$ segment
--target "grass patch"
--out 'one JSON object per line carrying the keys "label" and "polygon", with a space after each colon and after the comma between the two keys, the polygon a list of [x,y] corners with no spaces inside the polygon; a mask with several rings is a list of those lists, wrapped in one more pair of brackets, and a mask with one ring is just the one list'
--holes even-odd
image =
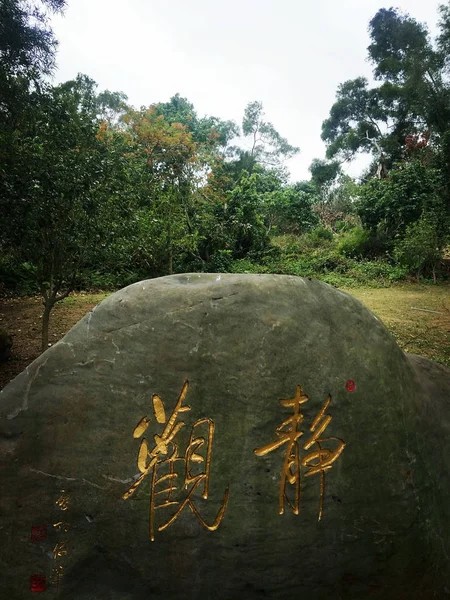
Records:
{"label": "grass patch", "polygon": [[[63,309],[69,307],[75,306],[79,308],[83,307],[83,305],[89,306],[93,304],[97,304],[113,293],[111,292],[92,293],[86,292],[81,292],[77,293],[73,293],[62,300],[56,304],[54,309]],[[88,307],[87,310],[91,310]]]}
{"label": "grass patch", "polygon": [[[404,351],[421,355],[450,367],[450,285],[447,283],[436,286],[428,285],[397,284],[385,289],[364,287],[347,289],[343,289],[358,299],[378,317],[386,326]],[[424,310],[412,310],[419,308]],[[426,310],[436,311],[432,313]]]}

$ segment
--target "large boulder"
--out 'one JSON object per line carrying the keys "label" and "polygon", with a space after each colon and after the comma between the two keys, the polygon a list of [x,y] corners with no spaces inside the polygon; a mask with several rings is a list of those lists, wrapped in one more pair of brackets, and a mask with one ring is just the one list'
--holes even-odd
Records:
{"label": "large boulder", "polygon": [[2,596],[11,600],[29,598],[31,587],[65,600],[212,599],[294,598],[393,599],[446,598],[450,593],[450,467],[450,380],[448,370],[404,354],[382,324],[355,298],[322,283],[288,276],[191,274],[138,282],[107,298],[3,390],[0,396],[0,508]]}

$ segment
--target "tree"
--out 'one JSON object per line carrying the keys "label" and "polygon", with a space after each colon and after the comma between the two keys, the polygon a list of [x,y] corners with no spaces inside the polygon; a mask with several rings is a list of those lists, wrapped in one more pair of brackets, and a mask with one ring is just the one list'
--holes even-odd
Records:
{"label": "tree", "polygon": [[404,234],[395,244],[394,255],[397,262],[402,265],[408,267],[411,271],[415,271],[418,283],[419,281],[421,272],[425,269],[429,268],[432,273],[434,283],[436,283],[436,268],[438,263],[442,258],[442,251],[444,244],[449,240],[440,235],[440,228],[435,219],[429,214],[423,213],[419,220],[408,225]]}
{"label": "tree", "polygon": [[270,122],[265,121],[265,117],[262,103],[255,101],[248,104],[245,110],[242,125],[242,131],[247,143],[250,145],[250,149],[238,152],[242,159],[246,159],[250,172],[254,165],[258,163],[265,167],[280,168],[285,160],[291,158],[301,150],[289,144],[286,138],[283,138]]}
{"label": "tree", "polygon": [[236,124],[232,121],[223,121],[215,117],[211,117],[207,116],[199,118],[193,104],[179,94],[175,94],[167,103],[159,103],[155,105],[155,109],[158,115],[163,115],[165,120],[170,124],[179,123],[187,127],[188,131],[192,134],[193,140],[199,145],[204,144],[208,145],[212,143],[219,146],[225,146],[233,137],[239,133]]}
{"label": "tree", "polygon": [[344,219],[344,214],[339,206],[337,206],[337,199],[338,191],[344,192],[342,184],[344,178],[339,161],[329,161],[318,159],[314,159],[309,168],[311,175],[311,184],[314,188],[316,193],[316,201],[314,205],[314,210],[318,218],[324,227],[333,231],[337,223]]}
{"label": "tree", "polygon": [[42,348],[47,348],[49,317],[54,304],[68,295],[73,288],[78,274],[99,252],[103,233],[109,229],[113,213],[110,206],[105,210],[99,194],[102,185],[105,150],[97,136],[98,124],[93,117],[95,95],[92,79],[80,77],[76,80],[36,94],[35,109],[14,139],[8,166],[11,184],[8,196],[1,199],[7,226],[2,244],[4,249],[13,252],[19,262],[25,263],[34,275],[43,299]]}
{"label": "tree", "polygon": [[450,125],[450,98],[448,82],[444,75],[446,62],[446,39],[445,35],[448,12],[442,7],[441,34],[439,46],[434,47],[425,26],[392,8],[379,10],[370,23],[369,30],[371,41],[368,51],[374,70],[375,79],[382,83],[370,89],[367,79],[361,78],[346,82],[339,86],[336,101],[322,127],[322,137],[327,144],[327,157],[351,160],[359,151],[372,153],[376,159],[376,172],[380,178],[385,177],[395,161],[404,158],[406,136],[427,133],[431,142],[438,150]]}
{"label": "tree", "polygon": [[389,249],[396,238],[403,235],[407,227],[419,219],[424,212],[428,215],[432,215],[444,232],[448,226],[448,220],[443,193],[443,181],[442,174],[437,170],[424,165],[419,161],[404,162],[401,168],[392,171],[389,179],[381,180],[374,179],[370,180],[361,188],[360,197],[357,204],[357,211],[364,226],[382,239]]}
{"label": "tree", "polygon": [[268,237],[260,209],[261,199],[258,190],[258,183],[259,175],[255,173],[251,174],[243,173],[239,183],[228,193],[227,202],[223,208],[224,212],[224,230],[229,241],[224,245],[231,250],[233,258],[243,258],[250,252],[257,253],[265,249],[268,244]]}
{"label": "tree", "polygon": [[97,113],[99,118],[110,126],[118,126],[122,116],[126,113],[129,108],[127,104],[128,97],[122,92],[112,92],[108,90],[104,90],[96,96],[95,102],[97,107]]}
{"label": "tree", "polygon": [[386,175],[386,154],[391,142],[388,133],[393,126],[392,120],[383,103],[383,98],[378,89],[369,89],[368,81],[361,77],[354,80],[345,82],[338,87],[337,100],[330,110],[330,117],[322,124],[322,139],[328,144],[326,156],[330,159],[336,158],[342,162],[352,160],[358,152],[366,152],[371,153],[377,158],[377,174],[379,178]]}
{"label": "tree", "polygon": [[2,0],[0,7],[0,62],[2,69],[12,75],[22,75],[26,74],[35,77],[51,73],[54,67],[54,55],[57,43],[49,26],[49,21],[47,10],[54,12],[61,12],[66,4],[65,0],[44,0],[27,2],[23,0]]}
{"label": "tree", "polygon": [[146,241],[145,250],[153,265],[153,273],[161,269],[160,258],[165,255],[166,272],[173,274],[174,254],[176,249],[189,251],[194,233],[189,231],[189,216],[194,174],[193,170],[197,157],[197,146],[186,126],[177,122],[171,123],[166,120],[155,105],[137,111],[130,108],[121,119],[126,126],[129,148],[127,155],[135,170],[139,172],[138,192],[140,200],[139,218]]}
{"label": "tree", "polygon": [[43,76],[51,74],[55,64],[55,52],[57,43],[49,26],[48,12],[62,12],[66,4],[65,0],[43,0],[39,1],[11,0],[2,0],[0,4],[0,127],[4,128],[13,129],[16,125],[20,115],[26,108],[29,97],[30,86],[39,84]]}
{"label": "tree", "polygon": [[62,11],[66,5],[65,0],[1,0],[0,5],[0,202],[3,207],[7,199],[18,193],[14,188],[17,181],[14,176],[15,168],[10,158],[16,155],[17,147],[17,138],[23,129],[28,127],[28,120],[36,109],[39,97],[39,90],[42,85],[43,77],[52,73],[55,62],[56,41],[49,26],[49,13]]}
{"label": "tree", "polygon": [[318,200],[317,191],[315,187],[308,182],[299,182],[293,185],[285,185],[281,184],[276,188],[267,192],[262,196],[261,203],[261,208],[265,223],[269,234],[273,232],[280,234],[292,234],[299,235],[310,231],[317,226],[319,221],[315,206]]}
{"label": "tree", "polygon": [[311,183],[315,186],[317,191],[322,195],[325,202],[332,187],[341,173],[341,168],[339,163],[335,161],[326,161],[319,159],[314,159],[309,168],[311,175]]}

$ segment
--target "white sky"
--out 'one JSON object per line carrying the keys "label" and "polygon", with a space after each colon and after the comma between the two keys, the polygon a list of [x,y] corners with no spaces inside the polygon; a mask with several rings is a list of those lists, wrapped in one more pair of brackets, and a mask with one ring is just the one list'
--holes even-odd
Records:
{"label": "white sky", "polygon": [[[53,18],[54,33],[59,41],[57,83],[74,78],[79,72],[89,75],[99,84],[99,90],[123,91],[136,107],[166,100],[178,92],[193,103],[200,117],[207,114],[241,122],[244,109],[248,102],[258,100],[263,102],[267,118],[290,143],[301,147],[301,153],[288,163],[294,181],[309,178],[308,167],[314,157],[324,158],[325,148],[320,138],[322,120],[327,118],[338,84],[354,77],[371,75],[371,66],[367,61],[368,23],[380,7],[394,5],[428,25],[433,34],[436,30],[438,0],[391,0],[384,4],[382,0],[100,0],[69,0],[65,16]],[[364,162],[360,160],[349,169],[351,174],[358,174]]]}

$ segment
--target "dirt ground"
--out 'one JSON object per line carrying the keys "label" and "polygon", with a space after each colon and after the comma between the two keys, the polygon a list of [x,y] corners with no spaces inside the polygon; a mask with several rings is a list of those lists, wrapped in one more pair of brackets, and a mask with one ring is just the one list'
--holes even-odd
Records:
{"label": "dirt ground", "polygon": [[[24,298],[0,299],[0,327],[13,337],[12,355],[9,361],[0,364],[0,390],[41,354],[41,324],[43,307],[41,299],[36,297],[27,297]],[[55,306],[50,316],[49,343],[53,344],[63,337],[81,318],[108,294],[84,294],[80,293],[69,297]]]}
{"label": "dirt ground", "polygon": [[[382,320],[405,351],[418,354],[450,366],[450,284],[436,286],[414,285],[410,284],[385,288],[359,288],[346,290],[360,300]],[[0,364],[0,390],[29,364],[41,353],[41,334],[42,304],[40,298],[29,297],[25,298],[0,299],[0,329],[4,329],[13,338],[12,355],[9,361]],[[55,343],[60,339],[90,310],[108,295],[107,293],[97,294],[79,293],[71,296],[56,305],[51,315],[49,337],[50,343]]]}

